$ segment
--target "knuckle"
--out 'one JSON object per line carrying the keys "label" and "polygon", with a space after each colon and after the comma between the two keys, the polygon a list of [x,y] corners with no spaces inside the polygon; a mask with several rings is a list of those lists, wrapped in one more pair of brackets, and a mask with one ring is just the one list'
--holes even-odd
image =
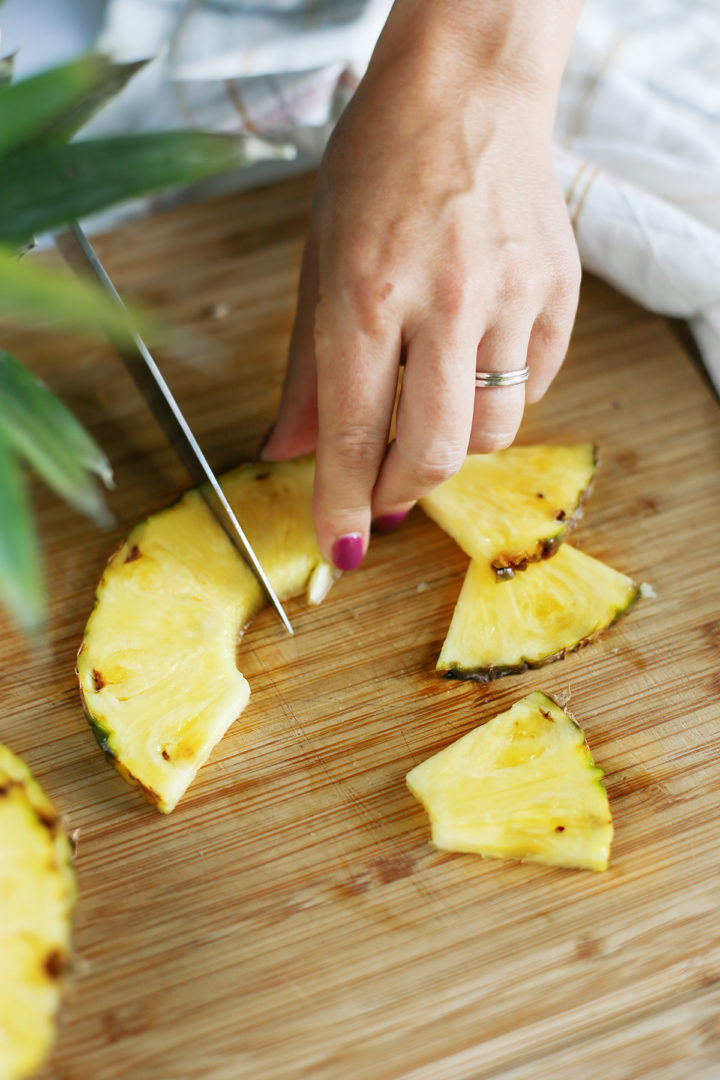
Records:
{"label": "knuckle", "polygon": [[526,263],[520,267],[516,267],[505,275],[499,288],[499,300],[504,305],[510,305],[515,308],[524,306],[539,294],[541,286],[541,277]]}
{"label": "knuckle", "polygon": [[553,293],[562,300],[570,301],[576,298],[579,290],[582,272],[579,256],[576,251],[564,251],[561,257],[555,259],[551,276],[551,285]]}
{"label": "knuckle", "polygon": [[481,431],[472,435],[469,448],[471,453],[490,453],[508,448],[514,443],[515,432]]}
{"label": "knuckle", "polygon": [[469,285],[471,277],[456,272],[443,277],[442,286],[437,289],[433,298],[433,307],[436,314],[445,321],[451,323],[457,321],[467,310],[470,300],[469,294],[470,290]]}
{"label": "knuckle", "polygon": [[360,331],[370,336],[381,334],[395,321],[399,290],[397,279],[398,275],[397,268],[391,259],[380,256],[375,249],[362,241],[355,241],[352,246],[353,255],[345,263],[326,292],[335,301],[339,298]]}
{"label": "knuckle", "polygon": [[357,425],[334,432],[330,441],[331,451],[337,466],[345,470],[353,472],[363,472],[376,465],[378,457],[378,450],[379,440],[377,431],[369,425]]}
{"label": "knuckle", "polygon": [[422,456],[407,461],[407,466],[411,470],[417,484],[424,490],[429,490],[456,474],[464,462],[466,447],[445,447],[437,450],[426,450]]}

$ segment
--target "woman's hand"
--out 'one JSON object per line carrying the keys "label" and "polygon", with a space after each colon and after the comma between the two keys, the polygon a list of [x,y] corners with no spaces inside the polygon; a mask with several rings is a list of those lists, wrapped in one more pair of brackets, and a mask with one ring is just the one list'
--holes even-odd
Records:
{"label": "woman's hand", "polygon": [[[578,8],[577,2],[435,3],[431,0],[397,0],[365,77],[334,132],[320,170],[304,258],[288,368],[277,422],[263,449],[263,457],[277,460],[316,450],[315,520],[322,553],[345,570],[359,565],[368,543],[371,520],[380,528],[395,527],[417,499],[458,470],[466,453],[497,450],[513,442],[526,402],[541,398],[565,356],[575,312],[580,275],[579,261],[564,201],[552,171],[550,144],[557,91]],[[475,371],[509,371],[527,365],[531,368],[527,385],[475,390]],[[388,441],[401,361],[405,363],[393,442]]]}

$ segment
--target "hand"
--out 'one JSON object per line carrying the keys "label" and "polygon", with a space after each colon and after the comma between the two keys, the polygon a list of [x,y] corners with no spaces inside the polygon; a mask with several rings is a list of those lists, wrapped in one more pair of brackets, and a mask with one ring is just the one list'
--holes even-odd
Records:
{"label": "hand", "polygon": [[[557,90],[578,4],[537,5],[536,0],[515,0],[504,5],[433,4],[432,0],[397,0],[365,77],[333,134],[320,170],[304,257],[288,367],[277,422],[262,452],[270,460],[316,451],[314,512],[321,551],[344,570],[358,565],[367,547],[371,520],[382,529],[398,524],[416,500],[458,470],[467,452],[487,452],[511,445],[520,423],[525,400],[539,400],[564,359],[577,304],[579,261],[563,199],[552,170],[550,143]],[[474,390],[475,370],[505,371],[523,367],[527,361],[532,375],[526,386]],[[401,362],[405,363],[393,442],[388,442]]]}

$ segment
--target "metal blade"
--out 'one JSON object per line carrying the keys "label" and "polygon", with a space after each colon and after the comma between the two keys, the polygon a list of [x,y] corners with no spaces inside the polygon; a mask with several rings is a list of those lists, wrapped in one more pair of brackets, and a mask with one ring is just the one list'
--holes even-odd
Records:
{"label": "metal blade", "polygon": [[[145,400],[210,509],[254,573],[289,633],[293,635],[293,629],[283,608],[201,449],[150,352],[139,334],[132,330],[131,334],[134,345],[119,350],[128,370]],[[106,293],[119,305],[124,308],[123,301],[80,225],[75,223],[65,232],[55,237],[58,247],[71,265],[91,271]]]}

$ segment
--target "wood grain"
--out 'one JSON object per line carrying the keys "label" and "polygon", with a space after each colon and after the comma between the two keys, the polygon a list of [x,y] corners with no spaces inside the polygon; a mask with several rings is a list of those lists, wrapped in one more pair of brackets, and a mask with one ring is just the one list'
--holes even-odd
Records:
{"label": "wood grain", "polygon": [[[216,751],[173,816],[160,817],[104,762],[83,719],[73,673],[74,657],[104,562],[134,523],[176,496],[184,476],[115,357],[102,345],[16,328],[3,330],[3,343],[32,365],[86,422],[110,454],[118,482],[110,500],[117,526],[101,534],[38,485],[34,496],[44,542],[52,614],[47,646],[31,647],[1,624],[0,738],[25,758],[80,838],[77,964],[55,1053],[41,1080],[487,1080],[706,1079],[720,1075],[720,859],[718,855],[720,575],[720,437],[717,402],[668,325],[589,278],[567,363],[546,400],[528,410],[521,441],[597,441],[601,451],[601,474],[574,542],[656,590],[598,643],[548,668],[481,686],[439,680],[433,668],[467,564],[464,555],[417,509],[398,533],[374,539],[364,569],[341,580],[319,611],[290,605],[297,636],[290,640],[268,610],[256,619],[237,655],[253,689],[250,706]],[[278,401],[312,180],[303,179],[126,226],[97,244],[121,290],[146,300],[187,329],[188,355],[163,366],[212,463],[219,470],[254,454]],[[430,848],[426,815],[404,787],[410,767],[535,688],[566,694],[604,770],[617,831],[608,872],[598,875],[444,854]]]}

